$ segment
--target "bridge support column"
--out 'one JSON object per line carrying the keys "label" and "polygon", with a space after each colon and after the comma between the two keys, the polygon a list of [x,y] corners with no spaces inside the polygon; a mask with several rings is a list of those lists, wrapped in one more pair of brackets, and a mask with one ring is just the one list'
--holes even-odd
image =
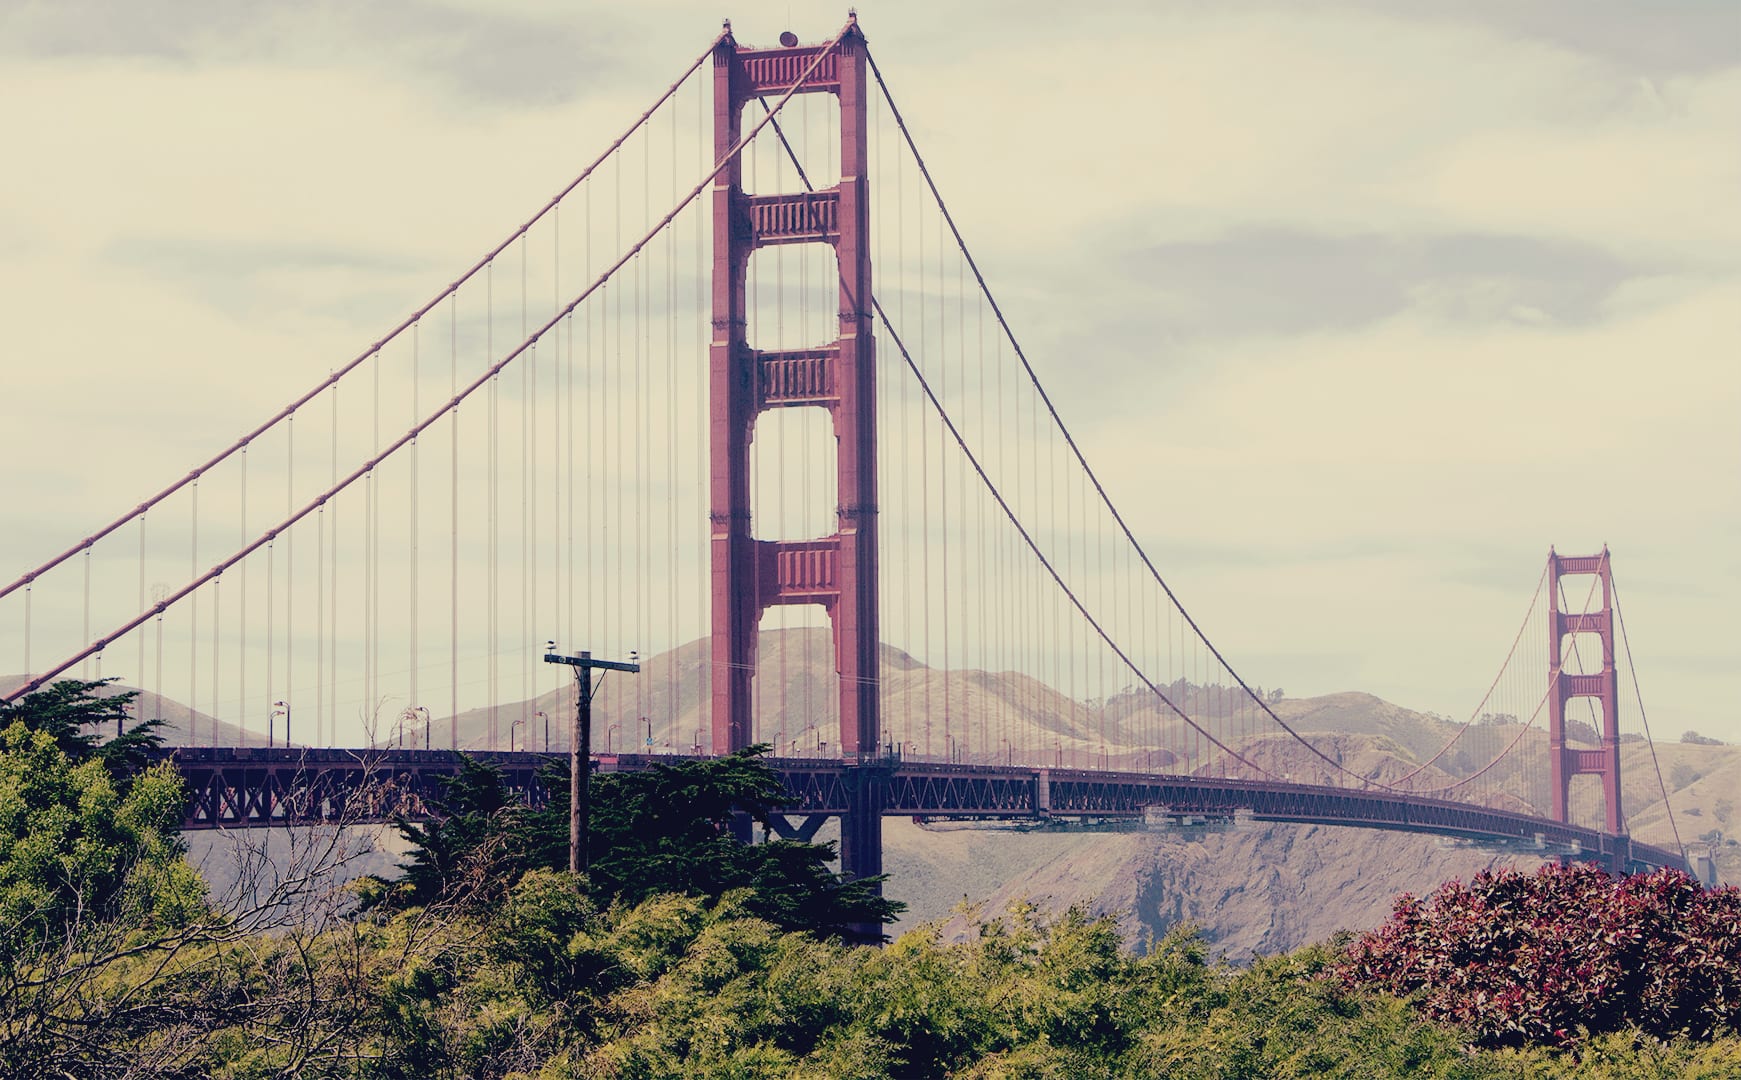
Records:
{"label": "bridge support column", "polygon": [[[848,767],[844,778],[848,797],[848,810],[840,816],[840,859],[842,875],[849,879],[876,877],[883,873],[882,852],[882,819],[887,781],[886,770],[873,766]],[[862,940],[875,941],[882,939],[883,929],[880,924],[859,924],[851,928]]]}
{"label": "bridge support column", "polygon": [[[1602,778],[1605,808],[1604,832],[1617,836],[1624,830],[1620,785],[1617,675],[1615,665],[1613,598],[1609,551],[1591,556],[1563,556],[1550,549],[1547,587],[1550,611],[1550,665],[1548,695],[1552,818],[1568,823],[1570,782],[1575,775],[1596,775]],[[1600,706],[1600,749],[1582,749],[1565,745],[1566,703],[1576,698],[1594,699]],[[1602,666],[1598,674],[1568,674],[1561,671],[1567,634],[1596,634],[1601,642]],[[1591,611],[1563,612],[1559,600],[1562,575],[1597,575],[1601,593],[1601,608]]]}

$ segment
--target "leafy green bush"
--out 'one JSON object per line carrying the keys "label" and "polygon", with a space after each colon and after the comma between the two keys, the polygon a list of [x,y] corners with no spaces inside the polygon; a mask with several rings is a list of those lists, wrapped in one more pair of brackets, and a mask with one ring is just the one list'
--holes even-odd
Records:
{"label": "leafy green bush", "polygon": [[1402,996],[1415,995],[1428,1016],[1465,1025],[1485,1046],[1574,1045],[1585,1035],[1633,1029],[1655,1039],[1707,1039],[1741,1030],[1741,889],[1707,892],[1683,872],[1668,870],[1614,879],[1592,865],[1546,866],[1531,876],[1512,871],[1484,872],[1465,885],[1453,881],[1425,901],[1406,895],[1398,899],[1390,923],[1352,944],[1338,970],[1350,986],[1376,986]]}

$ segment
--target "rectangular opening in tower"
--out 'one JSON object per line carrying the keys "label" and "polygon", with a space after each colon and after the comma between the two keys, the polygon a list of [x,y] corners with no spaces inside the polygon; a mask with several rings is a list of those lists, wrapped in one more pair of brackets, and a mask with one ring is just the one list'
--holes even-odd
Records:
{"label": "rectangular opening in tower", "polygon": [[837,448],[831,415],[820,407],[773,408],[757,416],[750,448],[751,535],[761,540],[802,540],[828,536],[837,531],[838,480],[836,464]]}
{"label": "rectangular opening in tower", "polygon": [[755,741],[769,743],[782,757],[838,757],[839,681],[833,637],[828,615],[820,604],[797,604],[772,606],[762,614],[758,627],[758,650],[752,690]]}
{"label": "rectangular opening in tower", "polygon": [[[773,120],[742,152],[742,189],[749,194],[770,194],[805,191],[805,179],[816,191],[837,185],[840,177],[840,111],[837,97],[830,93],[807,93],[794,96]],[[752,99],[743,106],[740,131],[748,132],[767,115],[762,101]],[[772,107],[778,98],[768,97],[765,105]]]}
{"label": "rectangular opening in tower", "polygon": [[1601,634],[1596,633],[1574,632],[1564,634],[1561,640],[1561,662],[1562,676],[1577,675],[1600,675],[1604,669],[1604,652]]}
{"label": "rectangular opening in tower", "polygon": [[824,243],[801,243],[760,248],[750,255],[746,280],[746,340],[752,348],[765,351],[809,348],[830,344],[839,337],[840,275],[835,250]]}
{"label": "rectangular opening in tower", "polygon": [[1600,575],[1588,573],[1565,573],[1559,579],[1560,596],[1554,598],[1559,610],[1569,616],[1577,616],[1585,612],[1596,613],[1603,610],[1604,602]]}

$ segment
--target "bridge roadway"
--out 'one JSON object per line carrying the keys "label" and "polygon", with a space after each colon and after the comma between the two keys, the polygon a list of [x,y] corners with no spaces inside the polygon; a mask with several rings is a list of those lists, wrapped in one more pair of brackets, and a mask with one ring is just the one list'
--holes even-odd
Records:
{"label": "bridge roadway", "polygon": [[[1687,865],[1677,853],[1595,830],[1526,815],[1422,796],[1291,783],[1016,765],[972,765],[885,758],[861,764],[814,758],[764,758],[783,780],[792,798],[787,820],[774,822],[776,832],[808,838],[823,820],[846,811],[855,786],[875,784],[882,814],[926,821],[1001,821],[1053,827],[1163,827],[1212,821],[1244,820],[1334,825],[1449,836],[1481,844],[1600,862],[1614,872]],[[184,747],[167,750],[191,791],[183,828],[210,829],[386,821],[398,814],[420,818],[440,791],[437,780],[457,772],[457,757],[449,750]],[[511,789],[536,806],[545,795],[537,770],[550,755],[531,752],[468,751],[473,758],[500,766]],[[635,770],[686,760],[682,755],[595,755],[597,772]]]}

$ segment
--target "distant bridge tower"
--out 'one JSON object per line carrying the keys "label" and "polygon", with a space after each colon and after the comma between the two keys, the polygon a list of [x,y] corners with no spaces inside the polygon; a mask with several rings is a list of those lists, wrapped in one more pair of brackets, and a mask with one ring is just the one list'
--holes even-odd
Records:
{"label": "distant bridge tower", "polygon": [[[830,617],[839,682],[839,748],[849,763],[876,754],[879,742],[876,445],[874,350],[871,328],[866,57],[855,19],[836,44],[742,50],[728,33],[714,51],[715,159],[729,153],[742,135],[745,104],[785,93],[822,52],[824,58],[798,92],[833,93],[840,105],[839,183],[831,189],[796,193],[743,193],[741,162],[735,159],[718,174],[713,187],[712,333],[710,359],[712,733],[715,753],[748,746],[752,736],[751,690],[759,621],[766,608],[779,604],[820,604]],[[830,412],[837,440],[838,502],[834,534],[799,540],[756,540],[750,522],[749,448],[757,416],[766,409],[817,406]],[[799,243],[831,244],[839,268],[838,337],[820,348],[779,351],[752,350],[747,338],[746,283],[750,255],[761,247]],[[854,786],[860,803],[842,819],[842,869],[858,878],[881,873],[880,785],[869,768]]]}
{"label": "distant bridge tower", "polygon": [[[1602,779],[1605,807],[1605,831],[1616,836],[1624,832],[1620,788],[1618,703],[1610,555],[1606,547],[1594,556],[1563,556],[1550,549],[1548,591],[1551,614],[1550,638],[1549,711],[1550,764],[1552,789],[1552,817],[1561,822],[1569,822],[1569,788],[1574,775],[1599,775]],[[1590,698],[1600,702],[1600,749],[1567,748],[1565,736],[1566,703],[1574,698]],[[1599,636],[1602,652],[1602,671],[1594,674],[1563,674],[1561,669],[1566,635],[1588,632]],[[1601,609],[1579,613],[1561,612],[1559,601],[1561,576],[1597,574],[1601,590]]]}

